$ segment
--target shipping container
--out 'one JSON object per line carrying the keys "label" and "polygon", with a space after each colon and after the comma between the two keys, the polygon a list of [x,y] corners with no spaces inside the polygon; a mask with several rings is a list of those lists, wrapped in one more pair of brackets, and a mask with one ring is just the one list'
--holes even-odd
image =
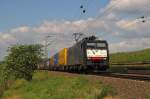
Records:
{"label": "shipping container", "polygon": [[54,66],[54,58],[53,55],[50,59],[50,66]]}
{"label": "shipping container", "polygon": [[57,67],[58,63],[58,59],[59,61],[58,54],[58,53],[54,55],[54,65],[56,65]]}
{"label": "shipping container", "polygon": [[58,61],[59,65],[62,66],[67,65],[67,50],[69,49],[65,48],[61,50],[58,54],[59,54],[58,57],[59,58]]}

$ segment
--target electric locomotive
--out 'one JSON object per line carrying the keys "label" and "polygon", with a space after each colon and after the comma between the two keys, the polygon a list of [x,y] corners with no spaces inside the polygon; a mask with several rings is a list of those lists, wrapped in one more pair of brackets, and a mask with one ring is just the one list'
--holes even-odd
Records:
{"label": "electric locomotive", "polygon": [[66,48],[57,53],[53,56],[50,59],[49,66],[51,70],[55,70],[72,71],[88,71],[101,70],[105,70],[109,68],[109,53],[108,44],[106,40],[100,40],[95,37],[95,36],[92,36],[84,38],[83,39],[75,44],[71,47],[70,48]]}

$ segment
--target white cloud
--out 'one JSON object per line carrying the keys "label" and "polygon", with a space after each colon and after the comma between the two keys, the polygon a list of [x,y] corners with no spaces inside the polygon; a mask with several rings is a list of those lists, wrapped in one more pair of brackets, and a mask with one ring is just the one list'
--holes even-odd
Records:
{"label": "white cloud", "polygon": [[117,22],[116,25],[120,28],[126,30],[135,30],[137,26],[137,25],[136,21],[126,20],[121,20]]}
{"label": "white cloud", "polygon": [[149,41],[150,43],[150,38],[141,38],[140,40],[138,39],[129,39],[116,43],[110,44],[110,48],[112,53],[117,52],[123,52],[130,51],[139,50],[147,48],[150,48],[150,44]]}
{"label": "white cloud", "polygon": [[0,42],[11,41],[15,41],[15,39],[11,34],[5,33],[0,33]]}
{"label": "white cloud", "polygon": [[45,21],[40,25],[33,28],[33,32],[42,33],[67,33],[71,32],[69,33],[74,32],[82,32],[86,31],[90,29],[99,28],[104,29],[106,25],[102,20],[96,20],[92,18],[90,18],[86,20],[69,21]]}
{"label": "white cloud", "polygon": [[14,33],[19,32],[24,33],[29,31],[29,27],[25,26],[21,26],[21,27],[14,28],[10,30],[10,33]]}
{"label": "white cloud", "polygon": [[1,45],[0,50],[0,60],[6,55],[6,51],[8,47],[12,44],[15,44],[16,40],[16,38],[14,38],[11,34],[7,33],[0,33],[0,47]]}
{"label": "white cloud", "polygon": [[140,14],[144,12],[147,13],[145,12],[149,12],[149,10],[150,0],[111,0],[109,4],[107,6],[104,11],[106,10],[110,10],[111,8],[111,11],[115,12],[113,13],[122,14],[138,14],[136,13]]}

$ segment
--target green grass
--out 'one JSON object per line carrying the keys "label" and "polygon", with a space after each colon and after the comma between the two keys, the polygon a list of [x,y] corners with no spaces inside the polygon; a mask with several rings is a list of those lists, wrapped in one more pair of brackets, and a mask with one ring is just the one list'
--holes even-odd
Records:
{"label": "green grass", "polygon": [[4,65],[0,64],[0,98],[4,90],[3,85],[4,85],[3,72],[3,66]]}
{"label": "green grass", "polygon": [[4,78],[3,80],[4,76],[4,65],[2,64],[0,64],[0,87],[2,85],[4,81],[3,82]]}
{"label": "green grass", "polygon": [[110,63],[130,63],[137,62],[146,61],[150,61],[150,49],[146,49],[144,50],[133,52],[129,52],[119,53],[111,54],[110,57]]}
{"label": "green grass", "polygon": [[87,78],[83,75],[78,77],[66,76],[56,75],[46,72],[36,72],[34,75],[33,80],[30,82],[28,82],[22,79],[20,80],[15,81],[15,82],[8,90],[4,92],[3,99],[43,99],[103,99],[103,97],[108,96],[112,96],[116,95],[116,93],[114,89],[110,86],[105,85],[103,84],[99,81],[93,81]]}
{"label": "green grass", "polygon": [[[144,50],[132,52],[128,52],[116,53],[110,55],[110,68],[107,70],[111,72],[123,73],[127,73],[128,71],[128,69],[143,69],[147,70],[149,69],[150,71],[150,66],[149,64],[145,64],[137,65],[136,64],[136,63],[141,62],[150,62],[150,49],[146,49]],[[133,63],[132,65],[128,65],[128,64],[132,63]],[[121,64],[127,64],[125,65],[119,65]],[[135,65],[133,65],[134,63]],[[114,63],[116,64],[113,64]]]}
{"label": "green grass", "polygon": [[9,76],[6,80],[6,78],[8,75],[6,75],[6,71],[4,70],[5,66],[5,64],[0,64],[0,99],[1,97],[2,96],[4,91],[9,87],[10,87],[10,86],[14,80],[14,77],[9,73]]}

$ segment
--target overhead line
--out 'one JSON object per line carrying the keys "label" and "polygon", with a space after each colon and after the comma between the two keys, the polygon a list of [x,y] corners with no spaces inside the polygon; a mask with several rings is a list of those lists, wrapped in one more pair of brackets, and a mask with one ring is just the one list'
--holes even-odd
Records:
{"label": "overhead line", "polygon": [[115,6],[119,4],[120,2],[117,1],[119,0],[113,0],[116,2],[114,4],[109,7],[101,13],[96,16],[96,18],[101,18],[102,17],[107,13],[112,10]]}

